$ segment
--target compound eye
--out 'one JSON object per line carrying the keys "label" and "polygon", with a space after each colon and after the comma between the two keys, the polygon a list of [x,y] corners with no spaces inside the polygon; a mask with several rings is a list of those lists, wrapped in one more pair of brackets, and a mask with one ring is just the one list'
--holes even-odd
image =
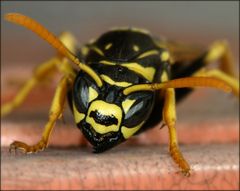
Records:
{"label": "compound eye", "polygon": [[126,126],[130,128],[135,126],[141,123],[145,120],[146,120],[150,113],[152,109],[154,99],[154,93],[152,92],[137,92],[129,95],[122,103],[122,105],[125,115],[123,123],[124,126]]}
{"label": "compound eye", "polygon": [[82,73],[80,72],[76,78],[73,89],[73,97],[74,103],[79,112],[84,113],[86,113],[90,103],[97,98],[99,94],[99,90],[97,85],[96,85],[95,81],[90,78],[86,73]]}

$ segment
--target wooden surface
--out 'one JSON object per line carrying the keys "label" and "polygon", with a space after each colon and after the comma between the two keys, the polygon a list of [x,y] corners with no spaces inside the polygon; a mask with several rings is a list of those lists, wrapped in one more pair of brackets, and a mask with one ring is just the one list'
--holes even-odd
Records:
{"label": "wooden surface", "polygon": [[153,145],[151,146],[121,146],[105,153],[99,154],[93,154],[88,149],[78,148],[58,149],[60,148],[49,149],[44,152],[32,155],[12,154],[11,156],[6,149],[2,149],[2,173],[1,171],[2,180],[1,189],[17,189],[21,190],[26,189],[30,190],[34,189],[62,189],[66,190],[75,189],[79,189],[97,190],[102,189],[106,190],[111,189],[146,189],[185,190],[196,189],[201,190],[205,189],[209,190],[238,189],[239,183],[239,167],[238,144],[212,144],[210,145],[190,145],[182,147],[183,152],[188,159],[192,166],[192,173],[191,177],[185,177],[176,172],[176,166],[168,154],[166,146]]}

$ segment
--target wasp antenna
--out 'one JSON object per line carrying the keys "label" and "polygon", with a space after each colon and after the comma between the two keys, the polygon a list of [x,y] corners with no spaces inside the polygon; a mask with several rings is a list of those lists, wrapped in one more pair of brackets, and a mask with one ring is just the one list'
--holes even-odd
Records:
{"label": "wasp antenna", "polygon": [[38,35],[43,39],[53,46],[56,49],[63,55],[70,59],[71,61],[77,65],[84,71],[90,75],[96,82],[99,87],[103,86],[102,85],[102,81],[101,79],[91,68],[84,64],[80,62],[78,58],[58,39],[54,34],[50,32],[43,26],[36,21],[31,18],[21,14],[17,13],[9,13],[5,15],[5,19],[10,22],[23,26],[28,29],[32,31]]}
{"label": "wasp antenna", "polygon": [[209,77],[187,77],[185,78],[181,78],[172,80],[162,83],[144,84],[134,85],[125,89],[123,92],[125,95],[129,95],[131,93],[139,91],[151,91],[169,88],[185,88],[204,87],[209,87],[216,88],[222,90],[226,92],[231,92],[232,88],[223,81],[215,78]]}

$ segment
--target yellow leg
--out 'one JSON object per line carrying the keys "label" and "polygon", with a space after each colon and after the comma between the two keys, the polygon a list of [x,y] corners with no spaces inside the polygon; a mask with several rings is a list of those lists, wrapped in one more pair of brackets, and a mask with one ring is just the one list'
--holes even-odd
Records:
{"label": "yellow leg", "polygon": [[45,78],[50,76],[59,71],[64,74],[69,76],[69,77],[73,78],[75,77],[75,73],[72,68],[69,64],[66,58],[64,58],[60,59],[56,57],[40,65],[35,70],[31,79],[28,80],[17,94],[13,100],[7,103],[3,104],[3,106],[1,106],[1,117],[2,117],[8,114],[21,105],[24,101],[33,88],[37,86],[37,85],[45,80]]}
{"label": "yellow leg", "polygon": [[204,69],[205,70],[200,70],[200,71],[195,73],[194,76],[209,77],[213,77],[221,80],[228,84],[232,89],[233,92],[235,96],[237,96],[239,99],[239,80],[238,80],[234,77],[230,75],[225,73],[219,69],[206,70]]}
{"label": "yellow leg", "polygon": [[49,114],[49,119],[46,125],[45,126],[43,134],[41,140],[36,144],[32,146],[30,146],[25,143],[18,141],[14,141],[10,146],[10,153],[14,148],[14,150],[18,149],[23,150],[24,153],[28,153],[37,152],[42,150],[47,147],[49,138],[50,135],[57,119],[59,119],[62,115],[63,110],[64,108],[64,104],[66,99],[67,91],[68,81],[67,77],[64,77],[60,82],[56,90],[51,106]]}
{"label": "yellow leg", "polygon": [[170,88],[165,90],[165,98],[163,112],[163,118],[165,123],[168,127],[169,131],[169,140],[170,138],[169,149],[170,153],[174,161],[178,164],[181,169],[181,171],[185,176],[189,176],[190,174],[190,167],[188,163],[184,158],[179,148],[177,139],[177,135],[175,127],[176,117],[175,92],[173,88]]}
{"label": "yellow leg", "polygon": [[208,65],[213,62],[219,60],[220,62],[220,64],[219,69],[221,70],[230,76],[234,77],[235,75],[236,77],[234,62],[233,56],[231,51],[227,42],[227,41],[222,40],[224,41],[217,41],[212,44],[209,48],[209,50],[206,56],[205,61],[206,65]]}
{"label": "yellow leg", "polygon": [[59,37],[59,39],[72,53],[76,54],[78,50],[78,42],[74,36],[69,32],[65,31],[64,33],[63,31]]}
{"label": "yellow leg", "polygon": [[52,59],[42,64],[38,67],[36,68],[32,78],[27,81],[18,93],[13,100],[8,103],[3,104],[3,105],[1,108],[1,116],[4,116],[8,114],[14,109],[21,105],[27,96],[30,92],[39,82],[43,81],[46,76],[50,76],[55,70],[56,72],[56,65],[61,62],[60,61],[58,58],[52,58]]}
{"label": "yellow leg", "polygon": [[[1,107],[1,117],[2,117],[10,113],[16,108],[20,106],[24,101],[33,88],[37,86],[40,82],[44,81],[46,77],[51,75],[54,73],[58,70],[64,74],[66,75],[70,75],[70,77],[75,77],[75,73],[72,68],[70,64],[68,63],[67,59],[62,57],[63,56],[57,56],[44,63],[40,64],[34,71],[32,78],[27,81],[17,94],[13,100],[8,103],[3,104]],[[68,32],[63,32],[59,37],[60,41],[62,41],[72,52],[76,52],[77,45],[77,41],[75,39],[73,35],[72,35]]]}

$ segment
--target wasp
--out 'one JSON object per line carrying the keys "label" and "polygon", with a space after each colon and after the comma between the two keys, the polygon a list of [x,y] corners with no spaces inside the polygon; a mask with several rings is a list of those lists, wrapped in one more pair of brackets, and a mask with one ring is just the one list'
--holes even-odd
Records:
{"label": "wasp", "polygon": [[[103,34],[98,38],[79,48],[74,37],[70,33],[66,32],[57,37],[33,19],[18,13],[10,13],[5,15],[6,20],[25,27],[38,35],[56,49],[58,53],[55,57],[38,66],[31,77],[24,85],[13,100],[0,107],[2,116],[9,113],[23,102],[30,91],[47,77],[53,75],[57,72],[63,75],[57,86],[50,108],[48,121],[45,126],[41,140],[34,145],[29,145],[19,141],[14,141],[10,146],[10,151],[19,149],[26,153],[33,153],[43,150],[48,146],[49,138],[56,121],[62,117],[66,100],[67,100],[74,116],[75,123],[93,147],[94,152],[99,153],[107,150],[125,141],[131,137],[149,129],[161,121],[169,128],[169,153],[184,175],[189,176],[191,168],[181,152],[178,143],[176,129],[176,104],[196,87],[211,87],[227,92],[233,92],[238,98],[239,94],[239,81],[235,78],[232,54],[226,41],[215,41],[207,49],[154,37],[148,31],[130,27],[113,29]],[[211,70],[206,66],[219,60],[219,67]]]}

